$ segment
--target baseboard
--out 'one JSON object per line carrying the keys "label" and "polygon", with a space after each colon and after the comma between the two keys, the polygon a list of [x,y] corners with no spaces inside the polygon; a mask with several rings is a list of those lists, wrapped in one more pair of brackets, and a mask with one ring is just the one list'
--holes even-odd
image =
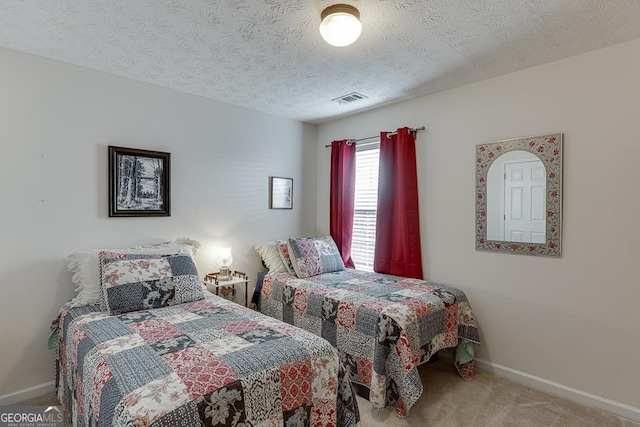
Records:
{"label": "baseboard", "polygon": [[565,398],[584,405],[604,410],[640,423],[640,408],[628,405],[570,387],[522,372],[506,367],[479,359],[475,359],[475,363],[476,367],[483,371],[505,377],[526,385],[532,388]]}
{"label": "baseboard", "polygon": [[44,395],[55,391],[55,382],[48,382],[35,386],[31,387],[12,393],[0,396],[0,405],[3,406],[7,405],[11,405],[30,399]]}

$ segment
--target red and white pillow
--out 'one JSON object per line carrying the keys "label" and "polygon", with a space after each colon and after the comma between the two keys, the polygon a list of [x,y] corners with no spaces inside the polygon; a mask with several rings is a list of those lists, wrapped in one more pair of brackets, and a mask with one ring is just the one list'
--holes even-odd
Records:
{"label": "red and white pillow", "polygon": [[302,238],[290,238],[288,241],[288,251],[291,262],[298,278],[305,278],[321,274],[344,270],[345,266],[336,244],[331,236],[322,236],[324,237]]}
{"label": "red and white pillow", "polygon": [[101,277],[101,288],[102,294],[101,309],[115,315],[135,311],[162,307],[199,300],[204,298],[203,290],[195,264],[191,256],[186,254],[156,255],[142,254],[126,254],[104,251],[99,254]]}
{"label": "red and white pillow", "polygon": [[277,239],[276,243],[280,257],[288,273],[296,275],[295,269],[292,262],[291,256],[291,252],[290,247],[288,241],[278,240]]}
{"label": "red and white pillow", "polygon": [[100,283],[101,278],[98,257],[100,252],[104,251],[125,254],[139,254],[160,255],[183,254],[189,255],[193,258],[200,244],[197,241],[181,238],[174,241],[155,245],[147,245],[128,248],[110,249],[91,249],[75,252],[69,255],[69,259],[68,268],[72,275],[72,282],[74,283],[77,294],[71,301],[71,306],[75,307],[95,304],[99,304],[102,299]]}

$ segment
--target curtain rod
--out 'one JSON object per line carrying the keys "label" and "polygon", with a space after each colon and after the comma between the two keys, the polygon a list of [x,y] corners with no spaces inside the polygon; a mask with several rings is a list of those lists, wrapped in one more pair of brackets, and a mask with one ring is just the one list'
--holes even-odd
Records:
{"label": "curtain rod", "polygon": [[[347,139],[347,144],[350,145],[354,143],[355,143],[372,139],[379,139],[379,136],[370,136],[372,137],[368,137],[356,139]],[[422,127],[410,128],[410,132],[420,132],[426,130],[425,126],[420,126]],[[387,138],[397,135],[397,132],[390,132],[388,133],[387,134]],[[329,145],[325,145],[325,148],[330,148],[332,144],[327,144]]]}

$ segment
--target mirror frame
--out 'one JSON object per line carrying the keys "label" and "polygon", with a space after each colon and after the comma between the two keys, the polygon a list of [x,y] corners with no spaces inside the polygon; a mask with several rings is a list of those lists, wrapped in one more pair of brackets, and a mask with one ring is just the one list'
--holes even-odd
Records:
{"label": "mirror frame", "polygon": [[[476,250],[537,256],[556,257],[561,258],[562,215],[562,155],[563,133],[555,133],[530,137],[518,138],[480,144],[476,145]],[[546,170],[546,243],[512,242],[487,239],[487,174],[492,163],[502,154],[516,150],[529,152],[537,156],[542,162]]]}

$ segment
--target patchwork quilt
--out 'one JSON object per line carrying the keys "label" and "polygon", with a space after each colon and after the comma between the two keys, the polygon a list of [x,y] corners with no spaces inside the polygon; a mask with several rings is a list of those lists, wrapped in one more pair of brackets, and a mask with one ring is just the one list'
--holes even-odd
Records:
{"label": "patchwork quilt", "polygon": [[457,288],[419,280],[349,269],[300,279],[288,274],[265,275],[262,287],[260,309],[265,314],[302,328],[326,339],[339,350],[341,359],[352,380],[369,388],[371,402],[377,409],[392,405],[399,416],[405,417],[424,389],[416,366],[428,361],[439,349],[452,348],[455,352],[455,364],[460,375],[467,380],[473,377],[475,347],[480,343],[475,319],[465,294]]}
{"label": "patchwork quilt", "polygon": [[68,421],[75,426],[154,426],[158,427],[223,426],[350,426],[358,424],[359,412],[351,384],[339,361],[338,352],[327,342],[309,333],[213,295],[207,295],[204,300],[112,316],[95,306],[75,307],[63,306],[58,317],[57,373],[56,380],[58,395]]}

